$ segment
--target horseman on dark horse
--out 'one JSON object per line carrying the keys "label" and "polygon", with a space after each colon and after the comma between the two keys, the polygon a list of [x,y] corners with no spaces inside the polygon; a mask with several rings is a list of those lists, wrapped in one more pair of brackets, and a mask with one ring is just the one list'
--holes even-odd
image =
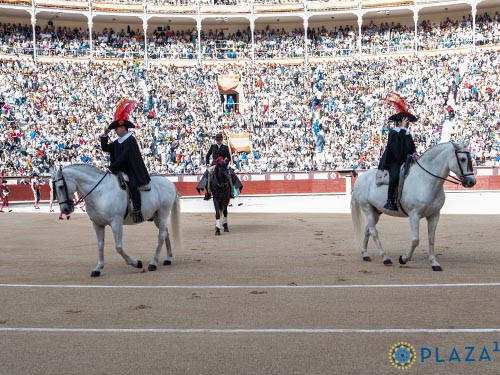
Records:
{"label": "horseman on dark horse", "polygon": [[[202,178],[196,188],[199,194],[201,190],[206,189],[204,200],[210,200],[212,195],[211,187],[211,183],[214,167],[216,165],[218,158],[222,158],[228,167],[227,172],[229,176],[229,180],[231,185],[230,198],[234,198],[234,186],[241,191],[243,187],[242,183],[229,165],[232,159],[229,147],[223,143],[223,137],[222,133],[218,133],[215,138],[216,143],[212,144],[206,155],[205,159],[207,168]],[[210,157],[212,161],[210,164]]]}

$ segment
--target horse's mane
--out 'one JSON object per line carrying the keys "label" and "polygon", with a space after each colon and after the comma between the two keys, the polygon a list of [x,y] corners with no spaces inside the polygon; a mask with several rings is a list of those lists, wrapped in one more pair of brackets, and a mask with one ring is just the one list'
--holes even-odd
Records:
{"label": "horse's mane", "polygon": [[218,182],[223,182],[226,180],[226,176],[227,168],[224,162],[216,164],[215,168],[215,172],[214,175],[215,175]]}
{"label": "horse's mane", "polygon": [[421,158],[427,155],[431,154],[438,149],[444,148],[445,146],[449,147],[450,143],[456,151],[457,150],[463,145],[452,142],[447,142],[445,143],[440,143],[433,146],[424,151],[420,157]]}
{"label": "horse's mane", "polygon": [[90,164],[81,163],[77,163],[75,164],[71,164],[64,167],[63,169],[70,167],[79,167],[77,168],[83,167],[90,168],[97,172],[101,174],[103,174],[106,172],[94,165]]}

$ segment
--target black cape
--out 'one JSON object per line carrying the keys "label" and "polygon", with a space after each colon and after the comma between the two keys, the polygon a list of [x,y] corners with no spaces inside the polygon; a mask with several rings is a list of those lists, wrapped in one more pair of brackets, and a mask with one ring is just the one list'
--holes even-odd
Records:
{"label": "black cape", "polygon": [[390,169],[394,165],[398,165],[399,167],[406,162],[407,155],[410,155],[416,152],[416,148],[413,140],[411,136],[404,130],[400,130],[399,132],[395,130],[390,130],[388,137],[388,143],[379,163],[378,169]]}
{"label": "black cape", "polygon": [[[241,192],[243,188],[243,186],[240,180],[233,170],[232,168],[228,168],[228,172],[232,180],[233,184],[233,186],[239,190]],[[208,171],[207,169],[202,177],[199,182],[196,188],[198,192],[200,195],[200,191],[205,189],[208,181]]]}
{"label": "black cape", "polygon": [[120,143],[116,140],[111,143],[108,143],[108,137],[101,136],[101,146],[103,151],[110,153],[110,164],[109,169],[115,174],[121,171],[127,174],[131,178],[136,179],[138,186],[147,184],[151,181],[150,177],[141,155],[139,147],[135,138],[131,134],[124,142]]}

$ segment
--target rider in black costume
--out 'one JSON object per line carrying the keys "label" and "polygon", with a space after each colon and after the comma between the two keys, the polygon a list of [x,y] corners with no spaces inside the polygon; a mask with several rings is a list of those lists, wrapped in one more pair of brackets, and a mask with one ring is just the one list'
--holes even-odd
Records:
{"label": "rider in black costume", "polygon": [[[107,128],[101,138],[101,146],[103,151],[110,153],[110,164],[109,169],[112,173],[116,174],[121,171],[128,175],[129,179],[129,187],[131,194],[134,208],[133,217],[134,222],[137,223],[144,221],[141,210],[141,197],[139,189],[140,186],[149,184],[151,179],[145,165],[137,142],[133,135],[127,130],[130,128],[136,128],[134,124],[128,120],[129,114],[136,107],[137,102],[129,100],[122,100],[118,105],[115,113],[114,120]],[[108,133],[114,129],[119,138],[108,144]]]}
{"label": "rider in black costume", "polygon": [[410,122],[416,122],[417,118],[412,114],[408,110],[404,99],[395,93],[390,93],[385,100],[394,106],[397,112],[389,117],[389,121],[394,121],[396,125],[388,134],[388,142],[384,152],[379,163],[378,169],[383,170],[389,170],[388,200],[384,208],[389,210],[398,211],[396,200],[396,193],[399,182],[400,170],[401,166],[406,162],[408,155],[412,155],[416,153],[416,148],[412,137],[408,129]]}

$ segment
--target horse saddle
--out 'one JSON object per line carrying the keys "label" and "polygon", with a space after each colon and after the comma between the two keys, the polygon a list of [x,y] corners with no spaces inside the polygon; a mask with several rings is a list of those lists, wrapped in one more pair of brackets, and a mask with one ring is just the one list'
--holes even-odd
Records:
{"label": "horse saddle", "polygon": [[[125,218],[131,213],[135,212],[135,210],[131,193],[128,185],[130,180],[129,179],[128,175],[123,172],[119,172],[117,175],[118,180],[120,188],[126,191],[128,199],[127,200],[127,209],[125,213],[124,218]],[[144,185],[139,186],[139,191],[149,191],[151,190],[151,186],[149,183]]]}
{"label": "horse saddle", "polygon": [[[387,170],[382,170],[378,169],[376,173],[376,185],[379,186],[384,185],[388,185],[390,177],[389,176],[389,171]],[[409,172],[410,168],[413,163],[413,157],[410,155],[408,155],[406,162],[401,166],[400,171],[400,181],[404,181]]]}
{"label": "horse saddle", "polygon": [[[128,190],[128,184],[130,180],[129,179],[128,175],[123,172],[119,172],[117,175],[119,183],[120,186],[122,190]],[[150,183],[147,184],[139,186],[139,191],[150,191],[151,187]]]}
{"label": "horse saddle", "polygon": [[387,170],[382,170],[378,169],[376,173],[376,185],[379,186],[384,185],[388,185],[389,183],[389,171]]}

